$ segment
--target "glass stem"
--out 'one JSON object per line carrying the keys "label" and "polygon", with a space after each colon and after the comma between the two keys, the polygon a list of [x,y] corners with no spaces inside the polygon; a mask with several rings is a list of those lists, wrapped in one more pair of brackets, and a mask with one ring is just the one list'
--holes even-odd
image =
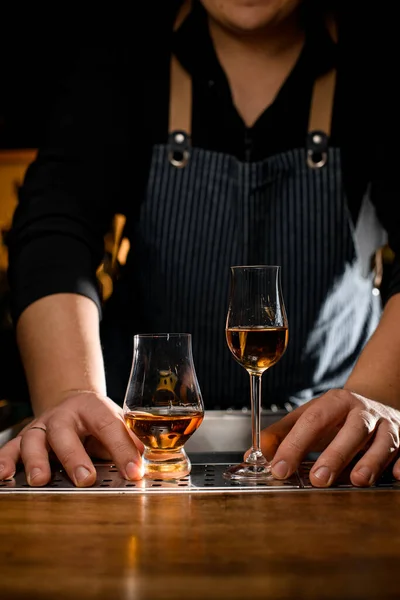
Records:
{"label": "glass stem", "polygon": [[251,404],[252,426],[252,445],[250,453],[245,462],[252,464],[264,464],[267,462],[261,451],[260,444],[261,406],[261,393],[262,375],[258,374],[250,373],[250,384]]}

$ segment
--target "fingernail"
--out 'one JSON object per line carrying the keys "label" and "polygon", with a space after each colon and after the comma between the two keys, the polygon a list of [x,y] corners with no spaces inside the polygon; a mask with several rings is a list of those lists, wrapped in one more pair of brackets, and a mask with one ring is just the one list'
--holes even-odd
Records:
{"label": "fingernail", "polygon": [[288,464],[283,460],[280,461],[274,465],[272,465],[272,474],[276,477],[280,479],[284,479],[287,475],[289,470]]}
{"label": "fingernail", "polygon": [[91,473],[87,468],[83,466],[79,466],[75,471],[75,478],[77,483],[83,483],[91,474]]}
{"label": "fingernail", "polygon": [[373,482],[374,478],[374,476],[370,468],[365,466],[363,466],[356,471],[356,473],[360,473],[368,482],[370,486]]}
{"label": "fingernail", "polygon": [[330,469],[326,466],[320,466],[313,474],[322,484],[327,485],[329,484],[332,476]]}
{"label": "fingernail", "polygon": [[42,471],[39,467],[32,469],[32,471],[27,474],[27,479],[29,484],[31,485],[34,479],[39,475],[43,472]]}
{"label": "fingernail", "polygon": [[126,466],[126,475],[129,480],[136,479],[140,478],[140,470],[139,466],[135,463],[133,462],[129,462]]}

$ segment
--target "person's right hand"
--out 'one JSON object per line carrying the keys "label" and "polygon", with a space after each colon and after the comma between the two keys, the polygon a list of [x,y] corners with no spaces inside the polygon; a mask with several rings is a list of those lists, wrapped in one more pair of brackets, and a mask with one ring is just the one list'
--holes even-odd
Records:
{"label": "person's right hand", "polygon": [[142,444],[126,427],[122,415],[122,409],[110,399],[91,392],[80,392],[66,399],[56,406],[46,411],[27,425],[18,436],[7,443],[0,450],[0,480],[11,478],[15,473],[18,462],[23,461],[28,483],[33,486],[42,486],[49,482],[51,475],[49,453],[53,452],[64,468],[70,478],[76,486],[85,487],[93,485],[96,480],[96,470],[87,452],[99,458],[108,458],[112,460],[123,477],[129,480],[141,479],[143,473],[141,460]]}

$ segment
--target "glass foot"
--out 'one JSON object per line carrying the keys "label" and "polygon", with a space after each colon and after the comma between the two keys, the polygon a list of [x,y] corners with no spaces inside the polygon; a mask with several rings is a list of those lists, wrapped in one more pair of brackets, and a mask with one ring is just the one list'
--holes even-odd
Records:
{"label": "glass foot", "polygon": [[144,477],[148,479],[159,479],[168,480],[179,479],[190,474],[191,468],[191,462],[184,449],[182,448],[172,452],[171,451],[147,449],[144,451],[143,458]]}
{"label": "glass foot", "polygon": [[225,479],[243,482],[254,483],[273,480],[270,463],[267,462],[262,464],[253,464],[244,462],[230,467],[224,472],[223,476]]}

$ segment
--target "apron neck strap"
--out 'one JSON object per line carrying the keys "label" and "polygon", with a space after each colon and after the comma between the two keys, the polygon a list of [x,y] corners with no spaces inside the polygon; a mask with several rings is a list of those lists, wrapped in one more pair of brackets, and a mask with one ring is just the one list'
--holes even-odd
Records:
{"label": "apron neck strap", "polygon": [[192,124],[192,80],[190,76],[178,60],[175,55],[172,55],[170,66],[170,90],[169,113],[169,133],[172,134],[175,132],[183,132],[190,137]]}
{"label": "apron neck strap", "polygon": [[336,69],[332,69],[327,73],[319,77],[314,84],[311,103],[308,128],[308,133],[317,132],[322,132],[329,138],[331,131],[332,116],[336,83]]}
{"label": "apron neck strap", "polygon": [[[190,75],[183,67],[174,54],[172,54],[170,65],[170,91],[169,114],[169,131],[170,135],[176,132],[183,133],[190,137],[192,124],[192,80]],[[176,17],[173,29],[175,31],[180,27],[187,17],[191,10],[192,6],[191,0],[185,0],[181,6]]]}
{"label": "apron neck strap", "polygon": [[[328,148],[329,138],[331,134],[332,118],[336,85],[337,72],[335,67],[314,81],[310,110],[308,128],[308,133],[306,142],[307,156],[307,163],[310,168],[321,168],[326,164],[328,156]],[[326,20],[326,27],[335,45],[338,38],[336,21],[331,14]]]}
{"label": "apron neck strap", "polygon": [[[317,79],[314,84],[311,103],[308,130],[309,133],[316,132],[322,132],[328,137],[330,136],[336,81],[336,69],[332,69]],[[338,39],[337,24],[336,20],[332,14],[329,14],[325,21],[326,28],[334,44],[337,44]]]}
{"label": "apron neck strap", "polygon": [[183,23],[184,22],[191,11],[192,7],[192,0],[184,0],[176,16],[174,23],[173,30],[174,32],[178,30]]}

